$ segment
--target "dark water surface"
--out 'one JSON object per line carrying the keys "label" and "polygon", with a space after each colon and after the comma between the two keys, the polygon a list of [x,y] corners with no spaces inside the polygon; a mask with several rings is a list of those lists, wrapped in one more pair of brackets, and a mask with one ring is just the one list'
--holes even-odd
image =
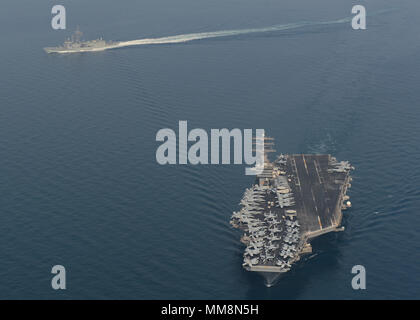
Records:
{"label": "dark water surface", "polygon": [[[126,40],[199,32],[263,27],[305,21],[330,21],[350,16],[353,1],[265,1],[261,2],[229,0],[205,1],[188,0],[119,1],[66,1],[68,31],[53,31],[50,26],[51,1],[6,1],[0,5],[0,255],[0,298],[212,298],[219,299],[420,298],[420,166],[420,62],[420,6],[417,1],[369,1],[368,13],[392,7],[399,10],[369,17],[367,31],[353,31],[350,24],[311,26],[299,29],[201,40],[184,44],[132,47],[91,54],[46,55],[41,48],[61,43],[78,24],[90,40],[103,35],[105,39]],[[275,287],[266,288],[259,276],[242,270],[242,250],[238,232],[230,227],[229,220],[245,189],[254,179],[244,175],[244,166],[161,166],[156,163],[156,132],[163,127],[177,129],[178,120],[188,120],[189,128],[263,128],[276,139],[276,150],[285,153],[331,153],[341,160],[350,160],[356,169],[350,194],[354,207],[345,213],[345,232],[319,238],[314,243],[315,257],[291,270]],[[57,293],[50,287],[51,267],[57,263],[66,266],[68,289]],[[352,291],[350,269],[357,264],[365,265],[367,272],[367,291]]]}

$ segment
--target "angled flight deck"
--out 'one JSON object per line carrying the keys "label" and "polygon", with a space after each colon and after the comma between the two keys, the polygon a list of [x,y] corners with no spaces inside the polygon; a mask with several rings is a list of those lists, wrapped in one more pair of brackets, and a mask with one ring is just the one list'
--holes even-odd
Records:
{"label": "angled flight deck", "polygon": [[[293,155],[281,155],[272,163],[265,156],[263,172],[257,175],[255,184],[246,190],[240,203],[242,207],[240,211],[232,213],[231,225],[244,231],[241,241],[246,245],[243,266],[246,270],[259,272],[264,275],[267,285],[271,285],[279,275],[290,270],[293,264],[300,259],[301,254],[313,252],[309,241],[317,236],[333,231],[341,231],[342,210],[352,206],[346,193],[351,181],[350,170],[355,169],[346,161],[339,162],[329,155],[295,154]],[[274,143],[265,141],[273,138],[264,138],[264,144],[268,146]],[[273,150],[265,147],[267,152]]]}
{"label": "angled flight deck", "polygon": [[310,238],[330,231],[340,225],[342,216],[341,212],[343,197],[346,192],[349,178],[348,171],[344,170],[335,172],[329,166],[332,160],[329,155],[291,155],[287,157],[287,172],[290,172],[293,178],[291,184],[295,199],[297,216],[302,226],[302,230]]}

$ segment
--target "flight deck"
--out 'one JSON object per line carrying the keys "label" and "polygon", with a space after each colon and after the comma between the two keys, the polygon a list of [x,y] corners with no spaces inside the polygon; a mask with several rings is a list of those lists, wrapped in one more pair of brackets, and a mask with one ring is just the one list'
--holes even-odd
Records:
{"label": "flight deck", "polygon": [[[334,231],[342,231],[342,211],[352,206],[346,194],[351,182],[350,171],[354,169],[347,160],[339,162],[333,157],[329,155],[311,154],[301,154],[285,155],[281,154],[271,163],[265,155],[263,171],[256,178],[254,185],[246,190],[240,203],[242,207],[240,211],[232,213],[231,225],[244,231],[240,242],[245,244],[243,267],[247,270],[259,272],[265,277],[267,285],[271,285],[279,275],[290,270],[293,264],[299,260],[302,255],[312,252],[310,240],[323,234]],[[264,138],[264,144],[273,145],[265,141],[273,138]]]}
{"label": "flight deck", "polygon": [[327,232],[340,225],[341,221],[342,196],[346,193],[349,177],[346,170],[339,172],[335,172],[330,169],[331,157],[328,155],[315,155],[301,154],[299,155],[290,155],[287,159],[287,172],[291,172],[293,177],[291,184],[295,199],[297,216],[302,226],[302,230],[310,237]]}

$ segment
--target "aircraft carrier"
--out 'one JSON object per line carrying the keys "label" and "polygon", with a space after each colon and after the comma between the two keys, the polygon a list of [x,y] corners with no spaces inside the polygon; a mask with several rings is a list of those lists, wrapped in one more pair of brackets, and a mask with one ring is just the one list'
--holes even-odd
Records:
{"label": "aircraft carrier", "polygon": [[[246,190],[240,203],[242,207],[239,211],[233,213],[231,220],[231,225],[244,231],[241,241],[245,246],[243,266],[246,270],[260,273],[264,276],[267,286],[271,286],[279,276],[290,270],[295,262],[299,261],[302,255],[312,253],[311,239],[330,232],[345,230],[341,227],[342,217],[342,211],[352,206],[346,193],[351,184],[350,171],[354,169],[347,160],[339,162],[332,155],[309,154],[302,154],[284,155],[280,154],[274,162],[270,162],[265,155],[263,173],[257,175],[254,185]],[[265,154],[275,151],[270,148],[272,138],[264,137]]]}

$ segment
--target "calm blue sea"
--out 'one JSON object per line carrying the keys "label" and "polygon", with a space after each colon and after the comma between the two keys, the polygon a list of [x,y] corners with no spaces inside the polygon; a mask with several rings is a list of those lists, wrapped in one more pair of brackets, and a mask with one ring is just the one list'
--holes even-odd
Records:
{"label": "calm blue sea", "polygon": [[[64,1],[67,11],[67,30],[56,31],[51,28],[51,8],[55,1],[1,0],[0,10],[0,299],[7,299],[165,299],[384,299],[420,298],[420,165],[420,3],[415,0],[366,1],[306,0],[218,0]],[[298,265],[274,287],[266,288],[261,277],[243,270],[240,233],[228,225],[231,213],[236,210],[244,189],[253,183],[253,177],[245,176],[243,165],[161,166],[155,161],[156,133],[161,128],[177,128],[179,120],[187,120],[190,128],[264,128],[275,140],[278,153],[331,153],[341,160],[349,160],[356,168],[350,194],[354,208],[345,212],[345,232],[320,237],[313,244],[315,253],[311,259]],[[349,23],[334,25],[311,25],[298,29],[201,40],[183,44],[131,47],[91,54],[47,55],[41,48],[60,44],[79,25],[87,39],[128,40],[200,32],[263,27],[290,23],[328,21],[349,17],[353,4],[365,4],[369,14],[392,7],[397,10],[368,17],[367,31],[354,31]],[[63,264],[67,271],[67,290],[57,292],[51,289],[51,266]],[[357,264],[365,265],[367,273],[367,291],[354,291],[351,286],[351,267]]]}

